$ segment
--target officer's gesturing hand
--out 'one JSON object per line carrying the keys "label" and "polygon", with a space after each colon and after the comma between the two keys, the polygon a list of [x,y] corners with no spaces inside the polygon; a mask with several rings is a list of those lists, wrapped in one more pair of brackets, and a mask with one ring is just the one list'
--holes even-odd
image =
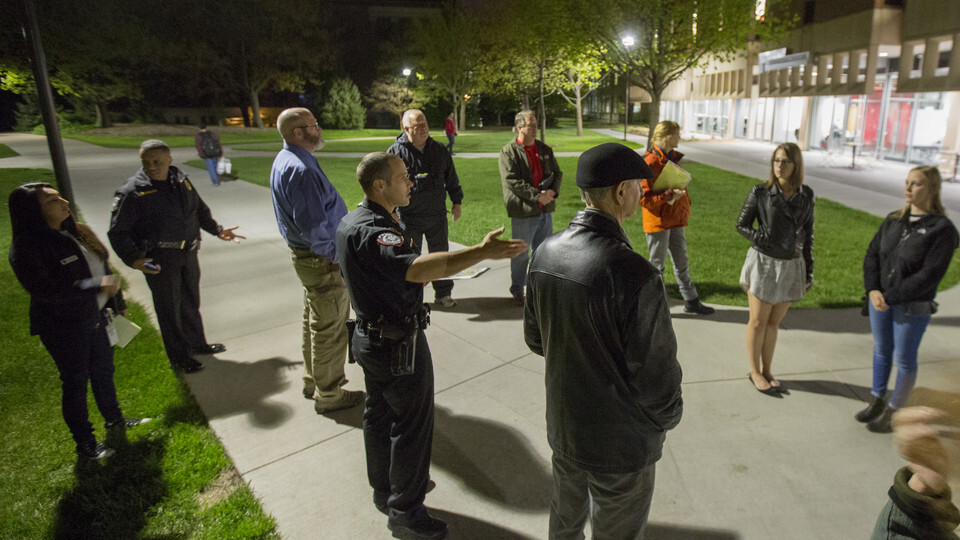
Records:
{"label": "officer's gesturing hand", "polygon": [[458,251],[429,253],[417,257],[408,268],[405,278],[408,282],[419,283],[425,283],[450,276],[486,259],[496,259],[513,258],[526,250],[528,245],[525,241],[518,239],[502,240],[498,238],[504,231],[505,227],[501,227],[487,234],[481,243]]}
{"label": "officer's gesturing hand", "polygon": [[500,240],[499,236],[504,233],[505,227],[502,226],[494,231],[489,232],[479,246],[483,253],[483,259],[495,259],[512,258],[524,252],[528,249],[528,245],[524,240],[520,239]]}
{"label": "officer's gesturing hand", "polygon": [[240,239],[246,239],[246,237],[235,233],[234,230],[238,228],[238,226],[233,226],[235,227],[224,228],[219,232],[217,236],[224,241],[228,241],[232,240],[236,243],[240,243]]}

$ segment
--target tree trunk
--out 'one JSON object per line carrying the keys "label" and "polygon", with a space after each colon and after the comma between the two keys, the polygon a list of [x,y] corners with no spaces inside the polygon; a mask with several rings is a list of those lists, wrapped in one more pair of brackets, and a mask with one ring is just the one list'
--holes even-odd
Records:
{"label": "tree trunk", "polygon": [[538,67],[539,85],[539,99],[540,133],[540,138],[543,143],[546,143],[545,136],[545,131],[547,120],[545,115],[544,82],[544,69],[542,64]]}
{"label": "tree trunk", "polygon": [[466,100],[461,100],[460,105],[459,130],[465,130],[466,126]]}
{"label": "tree trunk", "polygon": [[108,108],[106,103],[96,103],[95,106],[97,114],[97,126],[102,128],[111,127],[112,123],[110,119],[109,114]]}
{"label": "tree trunk", "polygon": [[252,116],[252,120],[255,126],[259,128],[265,127],[260,114],[260,107],[258,91],[252,88],[249,91]]}
{"label": "tree trunk", "polygon": [[659,123],[660,115],[659,107],[663,90],[663,88],[654,88],[654,90],[651,94],[651,108],[649,118],[649,123],[647,145],[647,149],[652,148],[652,138],[655,126]]}
{"label": "tree trunk", "polygon": [[521,103],[522,105],[521,109],[528,110],[530,109],[529,100],[529,90],[525,88],[523,91]]}
{"label": "tree trunk", "polygon": [[577,137],[583,137],[583,115],[582,117],[583,102],[582,104],[584,98],[581,93],[581,86],[574,86],[575,98],[575,103],[577,127]]}

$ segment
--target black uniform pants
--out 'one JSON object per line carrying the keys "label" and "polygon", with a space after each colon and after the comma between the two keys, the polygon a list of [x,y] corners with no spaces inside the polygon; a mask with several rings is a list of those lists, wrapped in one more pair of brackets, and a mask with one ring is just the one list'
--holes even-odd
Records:
{"label": "black uniform pants", "polygon": [[185,365],[192,357],[192,349],[207,344],[199,310],[200,302],[199,288],[200,270],[196,251],[162,250],[153,261],[161,266],[161,271],[157,274],[145,274],[147,283],[151,290],[158,322],[168,357],[172,365]]}
{"label": "black uniform pants", "polygon": [[[448,232],[448,226],[446,214],[429,216],[413,215],[402,215],[402,219],[406,232],[412,237],[415,248],[422,253],[422,243],[425,236],[429,253],[449,251]],[[435,292],[435,299],[439,299],[451,295],[453,287],[453,280],[438,280],[431,282]]]}
{"label": "black uniform pants", "polygon": [[366,387],[366,398],[363,416],[363,428],[367,465],[368,479],[377,499],[386,499],[391,520],[403,520],[422,509],[429,477],[434,418],[434,377],[431,354],[423,331],[419,329],[414,374],[399,376],[393,375],[385,347],[373,345],[367,335],[358,329],[353,338],[354,356],[364,371]]}
{"label": "black uniform pants", "polygon": [[114,383],[113,347],[109,343],[105,329],[106,321],[102,318],[97,328],[63,327],[41,331],[39,337],[57,366],[62,384],[62,415],[77,445],[94,441],[93,428],[89,419],[87,403],[87,389],[89,380],[98,409],[106,422],[118,420],[122,417]]}

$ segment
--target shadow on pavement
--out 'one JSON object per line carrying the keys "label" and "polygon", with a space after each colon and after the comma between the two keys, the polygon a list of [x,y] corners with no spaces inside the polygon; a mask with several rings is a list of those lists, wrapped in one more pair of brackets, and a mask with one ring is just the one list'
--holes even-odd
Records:
{"label": "shadow on pavement", "polygon": [[167,490],[159,465],[165,452],[164,442],[155,440],[142,440],[132,444],[128,442],[124,431],[115,429],[108,433],[106,444],[118,452],[101,463],[79,458],[73,470],[77,481],[75,487],[60,500],[57,510],[57,515],[50,534],[52,538],[74,539],[101,538],[139,538],[146,523],[146,513],[166,496]]}
{"label": "shadow on pavement", "polygon": [[931,318],[930,323],[932,325],[945,326],[960,327],[960,317],[950,316],[942,317],[935,315]]}
{"label": "shadow on pavement", "polygon": [[472,298],[457,298],[458,305],[452,309],[440,308],[433,308],[439,311],[445,311],[470,314],[471,316],[468,320],[472,322],[477,322],[503,320],[511,320],[520,321],[523,317],[523,308],[515,305],[513,299],[508,297],[474,297]]}
{"label": "shadow on pavement", "polygon": [[858,307],[852,309],[789,309],[781,324],[781,328],[792,330],[807,330],[819,332],[832,333],[871,334],[869,318],[861,315]]}
{"label": "shadow on pavement", "polygon": [[495,524],[475,518],[435,508],[430,508],[429,512],[431,516],[447,522],[450,530],[449,538],[471,540],[486,540],[490,539],[507,540],[523,540],[534,539],[535,537],[525,535],[515,531],[501,527]]}
{"label": "shadow on pavement", "polygon": [[[437,406],[435,410],[435,421],[432,464],[460,478],[468,489],[503,506],[526,512],[540,512],[549,510],[553,483],[550,465],[542,460],[526,439],[519,431],[504,424],[466,415],[454,415],[449,409]],[[486,536],[486,538],[500,538],[497,536]]]}
{"label": "shadow on pavement", "polygon": [[197,374],[188,375],[192,390],[208,419],[228,417],[239,414],[246,414],[250,416],[250,421],[253,425],[264,428],[276,427],[290,418],[293,413],[289,406],[277,400],[267,401],[286,388],[289,383],[282,373],[283,369],[302,368],[302,361],[295,361],[281,357],[273,357],[251,362],[237,362],[218,358],[204,357],[206,368]]}
{"label": "shadow on pavement", "polygon": [[705,529],[654,523],[648,523],[645,533],[644,538],[650,540],[732,540],[741,538],[739,534],[731,531]]}
{"label": "shadow on pavement", "polygon": [[812,393],[817,394],[844,397],[851,399],[865,401],[870,394],[870,387],[843,383],[838,381],[820,380],[805,380],[787,379],[783,377],[778,377],[782,385],[786,387],[789,391],[795,391]]}

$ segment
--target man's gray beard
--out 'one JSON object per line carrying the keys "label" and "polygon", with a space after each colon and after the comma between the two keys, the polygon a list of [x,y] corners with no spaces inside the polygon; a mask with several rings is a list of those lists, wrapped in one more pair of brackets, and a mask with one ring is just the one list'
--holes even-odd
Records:
{"label": "man's gray beard", "polygon": [[325,145],[325,140],[321,139],[315,144],[315,148],[314,151],[318,151],[322,149]]}

